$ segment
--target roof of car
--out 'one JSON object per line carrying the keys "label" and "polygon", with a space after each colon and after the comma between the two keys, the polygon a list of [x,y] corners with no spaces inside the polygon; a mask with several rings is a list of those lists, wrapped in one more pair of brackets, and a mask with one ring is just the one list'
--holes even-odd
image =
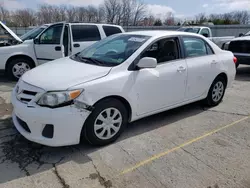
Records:
{"label": "roof of car", "polygon": [[190,33],[179,31],[175,31],[159,30],[161,31],[157,30],[150,30],[146,31],[137,31],[127,32],[123,34],[128,34],[143,35],[155,37],[167,36],[168,34],[169,36],[176,35],[181,35],[196,36],[201,36],[199,35],[194,33]]}

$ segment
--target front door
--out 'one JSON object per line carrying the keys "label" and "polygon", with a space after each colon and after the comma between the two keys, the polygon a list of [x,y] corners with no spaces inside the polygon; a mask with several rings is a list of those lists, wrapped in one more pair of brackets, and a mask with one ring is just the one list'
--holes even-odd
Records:
{"label": "front door", "polygon": [[137,92],[137,114],[141,115],[149,113],[169,107],[179,103],[183,102],[185,94],[186,87],[187,71],[186,60],[181,58],[178,38],[168,38],[166,39],[162,39],[154,43],[141,57],[152,57],[157,59],[158,64],[156,68],[152,69],[142,69],[135,72],[135,83],[134,88]]}
{"label": "front door", "polygon": [[36,40],[35,38],[35,42],[34,46],[37,59],[39,63],[40,64],[60,58],[65,56],[63,43],[63,39],[64,23],[58,23],[60,24],[55,24],[46,29]]}

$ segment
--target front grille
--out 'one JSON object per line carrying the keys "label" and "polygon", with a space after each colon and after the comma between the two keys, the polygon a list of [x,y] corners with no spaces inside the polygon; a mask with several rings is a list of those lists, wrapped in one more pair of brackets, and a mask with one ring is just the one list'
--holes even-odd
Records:
{"label": "front grille", "polygon": [[235,53],[250,53],[250,41],[246,41],[242,40],[244,41],[232,41],[230,42],[228,50]]}
{"label": "front grille", "polygon": [[16,116],[18,122],[23,129],[29,133],[31,133],[31,132],[27,124],[25,123],[27,122],[25,122],[18,117]]}
{"label": "front grille", "polygon": [[38,93],[36,92],[24,90],[23,93],[28,95],[32,95],[34,96]]}
{"label": "front grille", "polygon": [[24,90],[19,93],[17,98],[21,101],[21,102],[26,103],[30,102],[35,96],[37,93],[37,92],[25,90]]}
{"label": "front grille", "polygon": [[26,83],[27,82],[19,81],[18,86],[16,88],[16,95],[17,99],[23,103],[27,104],[33,100],[34,98],[35,100],[36,95],[45,91],[40,88],[36,87]]}

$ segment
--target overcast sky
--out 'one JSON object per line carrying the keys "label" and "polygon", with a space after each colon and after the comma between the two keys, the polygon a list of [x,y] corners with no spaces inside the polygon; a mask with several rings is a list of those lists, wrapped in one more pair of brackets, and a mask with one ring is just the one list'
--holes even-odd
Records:
{"label": "overcast sky", "polygon": [[[153,15],[160,17],[164,15],[165,13],[170,11],[173,12],[175,16],[182,18],[186,18],[191,17],[197,14],[202,12],[210,14],[211,13],[222,13],[230,11],[239,10],[250,10],[250,0],[144,0],[145,3],[148,4],[148,8]],[[104,1],[102,0],[45,0],[0,0],[1,3],[4,3],[5,7],[12,10],[20,8],[36,8],[38,4],[45,3],[58,5],[65,4],[77,6],[98,5]]]}

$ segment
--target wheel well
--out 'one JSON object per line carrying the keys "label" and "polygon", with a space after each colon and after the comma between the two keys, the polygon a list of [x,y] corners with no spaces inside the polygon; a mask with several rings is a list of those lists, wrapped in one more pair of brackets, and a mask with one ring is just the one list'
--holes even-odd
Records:
{"label": "wheel well", "polygon": [[218,79],[216,78],[220,77],[224,78],[226,82],[226,86],[227,86],[228,80],[227,75],[225,73],[221,73],[214,79]]}
{"label": "wheel well", "polygon": [[6,71],[8,67],[10,62],[14,59],[19,58],[23,58],[28,59],[32,64],[34,68],[36,66],[34,60],[30,57],[26,55],[16,55],[11,57],[7,60],[5,67],[5,69]]}
{"label": "wheel well", "polygon": [[132,120],[131,119],[132,114],[132,110],[130,105],[128,101],[124,98],[120,96],[117,96],[113,95],[115,96],[110,96],[103,98],[96,102],[93,106],[94,106],[98,103],[103,100],[110,99],[116,99],[123,103],[123,104],[127,110],[128,112],[128,121]]}

